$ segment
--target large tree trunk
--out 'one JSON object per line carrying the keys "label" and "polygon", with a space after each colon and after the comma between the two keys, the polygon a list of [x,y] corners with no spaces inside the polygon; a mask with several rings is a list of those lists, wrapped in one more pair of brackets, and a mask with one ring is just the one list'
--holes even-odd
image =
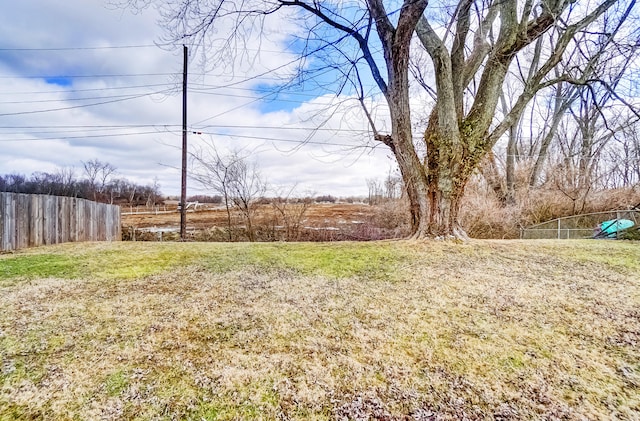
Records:
{"label": "large tree trunk", "polygon": [[428,131],[425,140],[427,147],[426,165],[428,169],[428,193],[429,209],[428,234],[433,237],[467,239],[467,235],[459,223],[459,216],[462,198],[468,177],[465,173],[466,164],[461,153],[456,152],[452,147],[451,143]]}
{"label": "large tree trunk", "polygon": [[410,238],[422,238],[428,236],[428,221],[429,213],[428,190],[425,176],[422,165],[414,165],[403,163],[404,157],[396,152],[396,158],[398,161],[401,173],[404,181],[409,203],[411,229]]}
{"label": "large tree trunk", "polygon": [[515,205],[515,186],[516,182],[515,177],[515,165],[517,150],[516,144],[517,140],[516,135],[516,127],[512,125],[509,129],[509,135],[506,156],[506,186],[505,203],[508,205]]}
{"label": "large tree trunk", "polygon": [[[424,166],[416,152],[413,142],[413,138],[410,114],[408,89],[398,88],[392,85],[389,90],[389,100],[397,106],[390,107],[392,126],[392,149],[399,167],[406,189],[409,205],[411,221],[411,238],[421,238],[428,235],[428,216],[429,204],[427,198],[428,193],[427,178]],[[407,87],[409,82],[405,79],[402,83]],[[406,78],[407,75],[400,75]]]}
{"label": "large tree trunk", "polygon": [[405,6],[398,19],[398,23],[395,29],[389,20],[381,1],[375,0],[369,0],[370,11],[376,18],[376,24],[383,45],[388,77],[388,85],[380,83],[389,106],[392,129],[389,144],[395,156],[405,184],[410,204],[411,224],[411,237],[416,238],[422,238],[428,236],[428,204],[427,197],[428,193],[427,178],[424,166],[417,153],[413,141],[410,100],[409,99],[409,65],[410,43],[417,22],[420,18],[428,2],[424,0],[417,0]]}

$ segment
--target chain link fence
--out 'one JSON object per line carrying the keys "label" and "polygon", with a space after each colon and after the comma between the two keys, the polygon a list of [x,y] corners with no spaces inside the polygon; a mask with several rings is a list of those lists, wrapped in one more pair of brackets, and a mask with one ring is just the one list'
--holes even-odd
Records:
{"label": "chain link fence", "polygon": [[617,210],[619,211],[600,212],[567,217],[560,218],[527,227],[520,230],[520,239],[576,239],[593,238],[597,229],[602,222],[617,219],[625,219],[633,221],[635,225],[634,229],[638,227],[640,222],[640,210]]}

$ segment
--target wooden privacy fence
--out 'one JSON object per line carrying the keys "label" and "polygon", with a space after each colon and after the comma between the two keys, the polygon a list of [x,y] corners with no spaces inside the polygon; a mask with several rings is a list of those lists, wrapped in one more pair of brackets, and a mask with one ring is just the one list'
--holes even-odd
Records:
{"label": "wooden privacy fence", "polygon": [[104,204],[77,198],[42,195],[35,195],[0,192],[0,251],[7,251],[36,246],[68,242],[97,241],[121,241],[121,219],[119,206]]}

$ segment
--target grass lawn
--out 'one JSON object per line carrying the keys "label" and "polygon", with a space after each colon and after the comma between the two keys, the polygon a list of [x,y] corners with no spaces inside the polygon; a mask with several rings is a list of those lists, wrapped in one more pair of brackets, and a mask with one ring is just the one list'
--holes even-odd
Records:
{"label": "grass lawn", "polygon": [[640,419],[640,243],[605,241],[474,241],[467,243],[399,242],[310,244],[116,243],[65,244],[0,255],[0,420],[29,419],[65,420],[156,419],[436,420],[447,419]]}

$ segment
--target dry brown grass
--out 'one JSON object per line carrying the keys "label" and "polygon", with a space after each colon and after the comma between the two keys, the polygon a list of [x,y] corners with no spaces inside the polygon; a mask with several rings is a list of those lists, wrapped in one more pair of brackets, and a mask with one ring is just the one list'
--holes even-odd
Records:
{"label": "dry brown grass", "polygon": [[467,188],[461,211],[461,223],[471,238],[500,239],[519,238],[520,228],[563,217],[588,213],[612,211],[631,208],[640,202],[640,191],[636,189],[624,189],[597,191],[590,191],[585,200],[585,192],[575,193],[579,200],[574,200],[553,186],[545,186],[537,188],[531,188],[523,184],[516,193],[515,203],[508,205],[500,201],[494,192],[478,180],[473,180]]}
{"label": "dry brown grass", "polygon": [[[314,226],[324,226],[350,222],[354,220],[364,220],[371,217],[374,209],[369,205],[344,203],[334,204],[319,204],[315,203],[310,205],[305,214],[305,223]],[[171,213],[149,214],[131,214],[123,215],[122,222],[124,226],[134,226],[138,228],[170,226],[179,226],[180,216],[178,211]],[[220,207],[216,209],[209,209],[187,212],[188,226],[197,229],[208,228],[212,226],[223,227],[227,226],[227,214],[224,208]],[[259,205],[256,218],[262,222],[271,220],[278,216],[273,205]]]}
{"label": "dry brown grass", "polygon": [[[303,206],[303,212],[298,204],[292,203],[277,209],[271,204],[260,204],[252,217],[253,237],[255,241],[333,241],[356,240],[376,240],[401,237],[407,235],[406,221],[408,213],[402,204],[391,204],[384,206],[371,206],[360,203],[314,203]],[[249,241],[249,236],[246,230],[246,221],[236,209],[231,212],[231,236],[228,230],[227,210],[221,208],[187,212],[187,231],[193,241],[230,241]],[[122,216],[123,232],[123,239],[141,241],[173,241],[179,239],[178,232],[180,214],[176,212],[153,214],[128,214]],[[154,227],[174,228],[175,232],[161,235],[146,229]]]}
{"label": "dry brown grass", "polygon": [[[464,244],[404,242],[272,245],[168,244],[125,244],[54,247],[1,256],[0,312],[0,419],[379,419],[383,420],[506,419],[636,419],[640,418],[640,250],[635,243],[493,241]],[[69,257],[81,268],[67,279],[57,276],[32,276],[28,270],[40,257]],[[110,259],[122,266],[119,272],[104,272],[92,264]],[[166,260],[165,266],[145,266],[161,256]]]}

